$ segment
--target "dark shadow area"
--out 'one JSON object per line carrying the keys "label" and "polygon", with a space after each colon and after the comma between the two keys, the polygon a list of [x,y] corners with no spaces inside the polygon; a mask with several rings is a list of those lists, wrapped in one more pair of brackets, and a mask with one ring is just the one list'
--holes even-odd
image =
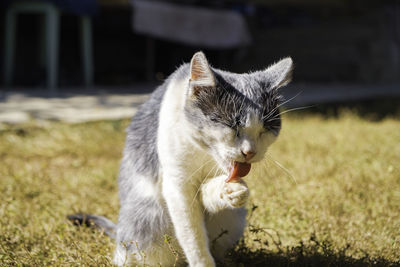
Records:
{"label": "dark shadow area", "polygon": [[359,259],[356,259],[345,255],[346,253],[346,249],[336,252],[333,251],[328,247],[318,244],[307,246],[300,244],[299,246],[290,248],[287,252],[274,253],[263,250],[251,251],[244,247],[238,249],[240,250],[231,253],[226,263],[217,265],[222,267],[229,266],[248,266],[261,267],[298,266],[313,266],[317,267],[324,266],[350,266],[354,267],[379,266],[400,266],[400,261],[395,262],[389,261],[383,258],[374,258],[367,255]]}
{"label": "dark shadow area", "polygon": [[[350,111],[355,114],[365,119],[373,121],[378,121],[382,120],[386,118],[396,118],[400,119],[400,97],[383,97],[377,98],[364,100],[352,101],[346,101],[334,103],[329,103],[310,105],[305,105],[303,109],[290,111],[290,109],[285,109],[291,113],[290,116],[295,116],[302,117],[308,115],[316,114],[321,115],[325,118],[337,118],[346,111]],[[282,112],[286,112],[283,109]]]}
{"label": "dark shadow area", "polygon": [[238,246],[232,251],[229,254],[225,260],[225,263],[218,263],[219,267],[236,266],[266,267],[293,266],[316,266],[354,266],[358,267],[371,266],[400,266],[400,261],[391,261],[381,257],[377,258],[371,256],[365,251],[359,251],[360,258],[355,258],[347,255],[355,254],[351,250],[351,245],[349,244],[342,248],[335,248],[329,241],[319,241],[315,234],[311,235],[307,242],[300,241],[298,245],[291,247],[283,247],[278,234],[275,238],[269,233],[263,229],[250,225],[249,230],[253,233],[261,233],[262,237],[259,236],[252,241],[263,247],[252,251],[246,246],[244,240],[241,240]]}
{"label": "dark shadow area", "polygon": [[[228,253],[224,260],[224,263],[218,262],[216,266],[223,267],[233,266],[260,267],[280,267],[297,266],[301,267],[340,266],[364,267],[371,266],[385,266],[389,267],[400,266],[400,260],[391,261],[382,257],[373,257],[367,252],[361,249],[354,250],[349,242],[343,247],[336,246],[327,240],[321,240],[316,233],[311,233],[310,237],[306,241],[300,240],[298,244],[294,246],[283,246],[279,233],[272,229],[267,229],[249,223],[246,229],[247,235],[239,241],[238,245]],[[249,213],[249,222],[253,213],[257,206],[253,206]],[[251,250],[246,243],[252,243],[255,248]],[[360,255],[357,257],[348,256],[355,254]]]}

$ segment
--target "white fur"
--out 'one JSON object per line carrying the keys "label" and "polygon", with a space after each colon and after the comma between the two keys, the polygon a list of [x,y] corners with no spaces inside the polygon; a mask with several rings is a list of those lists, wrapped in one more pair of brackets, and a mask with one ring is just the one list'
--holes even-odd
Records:
{"label": "white fur", "polygon": [[[288,83],[292,64],[291,59],[286,59],[262,72],[252,74],[251,79],[233,79],[239,75],[210,68],[204,54],[200,52],[193,56],[190,66],[184,65],[168,78],[165,84],[160,86],[133,119],[128,132],[127,143],[119,178],[121,205],[120,217],[116,228],[117,244],[114,261],[119,267],[131,263],[131,257],[137,265],[164,266],[189,263],[192,267],[210,267],[215,266],[214,258],[223,260],[225,254],[242,236],[246,221],[246,211],[244,207],[249,195],[249,189],[244,181],[225,183],[233,161],[253,163],[262,160],[268,147],[277,137],[264,126],[262,115],[265,107],[273,110],[277,98],[276,91],[268,91],[268,99],[264,94],[247,90],[244,80],[251,82],[249,88],[260,86],[260,90],[276,90],[272,88],[263,88],[263,84],[271,84],[278,87]],[[213,90],[225,90],[213,74],[220,72],[232,86],[242,85],[237,89],[247,97],[241,97],[234,93],[222,94],[221,98],[212,94]],[[226,115],[221,119],[216,120],[209,114]],[[185,257],[176,262],[176,252]],[[257,108],[244,101],[248,97]],[[171,237],[168,243],[164,242],[165,234]],[[239,122],[234,122],[232,117],[239,116]],[[226,110],[214,112],[213,107]],[[214,104],[215,99],[226,105]],[[257,80],[269,81],[260,85]],[[238,101],[243,101],[240,106],[234,107]],[[136,239],[140,242],[133,246]],[[153,117],[159,116],[157,122]],[[273,125],[279,129],[280,125]],[[153,144],[157,140],[156,148]],[[129,242],[128,246],[123,242]]]}
{"label": "white fur", "polygon": [[[221,257],[240,237],[244,229],[246,212],[239,208],[244,206],[249,194],[247,186],[244,182],[240,183],[225,183],[229,166],[227,159],[244,161],[240,149],[253,150],[264,154],[260,147],[272,142],[267,138],[260,138],[261,125],[254,117],[243,131],[243,137],[240,144],[235,144],[234,133],[229,129],[210,129],[209,133],[217,140],[217,152],[221,157],[216,156],[193,143],[192,137],[196,134],[184,116],[185,92],[189,84],[188,80],[173,81],[168,87],[161,106],[159,122],[158,150],[162,173],[162,194],[168,208],[174,227],[176,237],[185,255],[190,266],[214,266],[215,264],[210,252],[210,242],[220,234],[222,229],[226,229],[229,233],[218,242],[217,257]],[[205,211],[212,215],[206,218]],[[217,172],[225,174],[215,177]],[[214,158],[222,158],[217,163]]]}
{"label": "white fur", "polygon": [[[186,256],[190,266],[215,266],[214,261],[211,255],[208,244],[208,239],[204,222],[204,216],[201,204],[196,198],[196,194],[201,182],[201,172],[194,173],[202,164],[199,159],[205,159],[206,155],[197,148],[194,148],[188,137],[186,129],[187,125],[183,116],[185,90],[184,81],[172,81],[164,97],[161,107],[159,122],[158,150],[162,171],[162,193],[167,205],[173,223],[176,236]],[[168,132],[161,129],[170,129]]]}
{"label": "white fur", "polygon": [[[146,195],[164,199],[174,227],[171,231],[173,238],[172,244],[178,252],[185,255],[190,266],[216,266],[210,251],[211,247],[216,251],[214,256],[222,260],[225,253],[242,236],[245,225],[246,211],[242,208],[245,204],[249,195],[249,191],[245,182],[235,183],[226,183],[230,160],[244,161],[241,151],[253,151],[257,153],[253,161],[257,161],[258,155],[264,155],[264,150],[274,139],[271,135],[260,137],[262,126],[255,116],[250,116],[247,124],[242,130],[239,141],[234,137],[235,133],[230,129],[209,129],[209,134],[218,141],[216,147],[216,155],[212,155],[213,151],[206,151],[192,140],[196,133],[184,116],[183,109],[185,101],[185,92],[189,84],[188,80],[172,80],[165,94],[160,111],[158,135],[158,153],[161,166],[160,171],[160,186],[156,186],[146,179],[140,179],[141,183],[134,186]],[[152,249],[131,255],[135,257],[137,263],[145,263],[156,267],[160,262],[166,266],[172,266],[176,259],[167,245],[162,246],[158,245]],[[114,258],[114,263],[120,266],[130,262],[130,256],[126,255],[126,249],[118,243]],[[217,242],[211,242],[225,230],[229,232],[219,238]]]}

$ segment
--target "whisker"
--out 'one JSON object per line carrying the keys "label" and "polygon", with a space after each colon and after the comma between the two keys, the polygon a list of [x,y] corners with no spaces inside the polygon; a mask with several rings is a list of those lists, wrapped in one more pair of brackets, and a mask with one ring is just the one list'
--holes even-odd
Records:
{"label": "whisker", "polygon": [[[186,178],[188,179],[192,177],[201,169],[207,164],[214,159],[212,159],[212,158],[208,160],[204,163],[197,169],[188,177]],[[203,160],[205,157],[206,156],[203,156]]]}
{"label": "whisker", "polygon": [[[274,117],[270,119],[266,122],[273,122],[271,121],[281,120],[279,117]],[[271,125],[270,127],[272,127]]]}
{"label": "whisker", "polygon": [[308,105],[310,106],[306,106],[294,108],[287,110],[284,111],[279,114],[282,115],[289,112],[297,110],[307,109],[308,108],[314,107],[317,105]]}
{"label": "whisker", "polygon": [[217,167],[219,166],[215,165],[210,169],[210,170],[201,183],[198,187],[191,203],[191,210],[192,208],[194,203],[199,192],[201,188],[201,187],[207,179],[205,178]]}
{"label": "whisker", "polygon": [[[220,85],[223,90],[225,91],[232,101],[234,106],[234,110],[236,110],[236,102],[232,94],[230,93],[229,92],[223,84]],[[227,106],[225,104],[225,110],[226,114],[229,114],[227,110]]]}
{"label": "whisker", "polygon": [[[265,173],[269,176],[268,177],[271,181],[273,185],[274,191],[276,191],[276,193],[282,195],[283,197],[283,192],[280,190],[277,189],[280,188],[280,183],[278,186],[279,181],[276,180],[278,179],[273,179],[276,177],[272,177],[268,171]],[[265,168],[266,168],[270,169],[269,164],[269,163],[266,158],[266,160],[263,161]],[[271,186],[271,184],[268,184],[268,186]],[[264,184],[266,184],[265,181]]]}
{"label": "whisker", "polygon": [[[192,179],[189,178],[193,177],[199,170],[202,170],[204,166],[208,164],[209,162],[213,160],[211,157],[210,159],[206,161],[197,169],[188,177],[186,179],[185,183],[189,183],[189,182],[194,186],[196,187],[197,186],[196,183],[193,182]],[[208,155],[204,155],[202,158],[202,161],[206,156]]]}
{"label": "whisker", "polygon": [[299,92],[295,95],[289,99],[279,104],[278,107],[280,107],[291,101],[297,97],[304,92],[302,91]]}
{"label": "whisker", "polygon": [[315,105],[309,105],[311,106],[306,106],[295,108],[294,108],[281,112],[275,116],[267,120],[267,122],[271,122],[272,121],[281,119],[278,117],[284,114],[292,111],[305,109],[317,106]]}
{"label": "whisker", "polygon": [[[272,178],[269,172],[268,171],[269,169],[267,165],[267,161],[263,160],[262,162],[262,166],[264,170],[263,171],[262,173],[265,173],[268,177],[268,178],[272,179]],[[267,186],[268,186],[267,182],[263,179],[261,179],[263,184]]]}
{"label": "whisker", "polygon": [[[220,175],[224,174],[223,171],[219,168],[220,167],[216,165],[217,168],[215,170],[212,177],[216,177]],[[206,212],[206,208],[204,205],[203,214]],[[203,182],[200,186],[200,189],[202,184],[203,184],[204,184],[205,179]]]}
{"label": "whisker", "polygon": [[242,109],[243,105],[245,101],[245,99],[243,96],[242,101],[239,109],[239,113]]}
{"label": "whisker", "polygon": [[296,178],[290,173],[291,172],[280,163],[274,159],[268,154],[266,154],[267,157],[272,160],[273,164],[274,163],[280,168],[284,171],[285,171],[287,175],[288,175],[292,178],[296,185],[298,184]]}
{"label": "whisker", "polygon": [[262,121],[263,120],[267,118],[275,111],[282,106],[291,101],[302,93],[302,91],[300,91],[300,92],[296,94],[296,95],[280,104],[269,112],[268,114],[262,117]]}
{"label": "whisker", "polygon": [[214,172],[213,176],[211,177],[216,177],[222,174],[223,174],[223,172],[219,167],[218,165],[216,169]]}

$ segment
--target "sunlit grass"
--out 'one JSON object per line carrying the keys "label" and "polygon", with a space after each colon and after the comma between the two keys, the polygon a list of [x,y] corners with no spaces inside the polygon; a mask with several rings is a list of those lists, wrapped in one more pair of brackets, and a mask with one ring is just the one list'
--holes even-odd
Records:
{"label": "sunlit grass", "polygon": [[[245,178],[252,192],[248,207],[252,211],[245,239],[231,254],[226,262],[241,262],[246,266],[325,266],[329,265],[342,266],[397,265],[400,261],[400,121],[388,118],[377,122],[368,121],[349,113],[344,113],[337,118],[325,119],[315,115],[285,117],[282,132],[277,142],[271,148],[267,160],[253,169],[250,176]],[[0,132],[0,265],[33,266],[110,266],[114,246],[111,240],[98,231],[72,226],[65,218],[67,214],[81,211],[104,215],[116,221],[119,205],[116,179],[128,120],[73,125],[54,123],[39,126],[35,124],[7,127]]]}

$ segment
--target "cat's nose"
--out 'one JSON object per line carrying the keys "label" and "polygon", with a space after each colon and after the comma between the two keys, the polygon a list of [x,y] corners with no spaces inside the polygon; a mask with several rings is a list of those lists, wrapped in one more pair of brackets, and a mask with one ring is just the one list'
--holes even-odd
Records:
{"label": "cat's nose", "polygon": [[244,156],[246,160],[250,160],[251,159],[255,156],[256,152],[249,150],[241,150],[242,155]]}

